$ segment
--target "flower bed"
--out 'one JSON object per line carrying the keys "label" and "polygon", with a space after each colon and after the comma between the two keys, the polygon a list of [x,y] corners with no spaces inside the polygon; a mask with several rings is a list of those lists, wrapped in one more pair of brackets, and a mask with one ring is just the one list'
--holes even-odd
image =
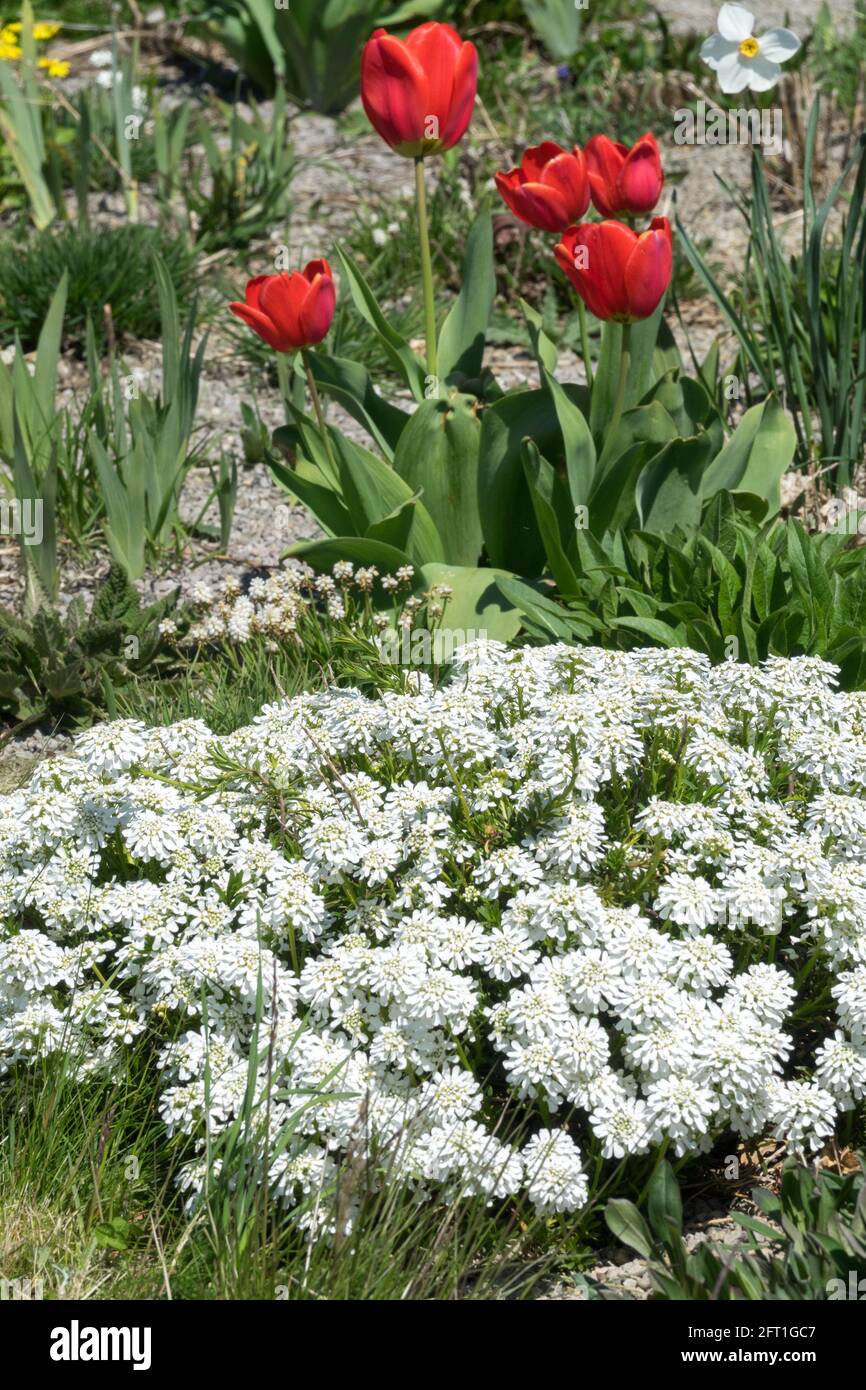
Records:
{"label": "flower bed", "polygon": [[721,1133],[776,1134],[797,1150],[818,1148],[866,1088],[866,696],[835,692],[833,668],[813,658],[715,666],[687,649],[631,652],[466,646],[442,689],[411,673],[405,691],[371,699],[348,689],[268,705],[252,725],[219,740],[193,720],[156,730],[122,720],[78,736],[74,756],[40,765],[29,786],[0,801],[5,921],[0,942],[0,1057],[8,1074],[54,1052],[73,1059],[82,1079],[121,1067],[125,1049],[152,1046],[166,1128],[195,1146],[184,1177],[194,1199],[203,1182],[205,1117],[214,1138],[247,1104],[267,1132],[269,1179],[306,1225],[319,1223],[341,1155],[375,1156],[384,1180],[443,1186],[448,1195],[526,1193],[539,1211],[579,1211],[595,1193],[606,1161],[653,1153],[668,1141],[677,1155],[706,1150]]}

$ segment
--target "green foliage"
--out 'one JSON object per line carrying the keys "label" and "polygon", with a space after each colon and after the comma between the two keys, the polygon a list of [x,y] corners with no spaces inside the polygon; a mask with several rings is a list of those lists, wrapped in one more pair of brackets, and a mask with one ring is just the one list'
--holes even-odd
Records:
{"label": "green foliage", "polygon": [[70,225],[59,231],[48,230],[23,243],[18,235],[8,234],[0,240],[0,338],[7,342],[18,336],[25,351],[34,347],[57,285],[66,274],[67,302],[62,345],[83,350],[88,318],[93,322],[98,341],[105,341],[104,309],[108,304],[116,334],[155,339],[160,333],[159,303],[153,291],[153,254],[161,256],[178,297],[184,302],[192,292],[195,276],[195,255],[182,239],[156,228],[134,225],[86,231]]}
{"label": "green foliage", "polygon": [[21,557],[25,579],[25,613],[34,613],[46,597],[50,602],[56,597],[58,581],[56,542],[56,502],[58,487],[58,452],[61,446],[61,423],[55,405],[62,325],[67,293],[67,278],[64,273],[57,284],[39,334],[34,369],[31,376],[18,343],[11,368],[0,362],[0,460],[8,470],[2,480],[20,509],[28,508],[32,520],[40,519],[38,540],[34,543],[20,530]]}
{"label": "green foliage", "polygon": [[[113,438],[94,433],[90,442],[90,453],[102,493],[106,516],[105,535],[114,557],[132,579],[141,578],[149,561],[158,557],[181,530],[177,507],[185,478],[193,460],[191,441],[198,397],[199,382],[207,344],[206,334],[193,352],[193,333],[196,315],[195,302],[182,332],[176,293],[163,260],[154,255],[151,272],[156,281],[162,344],[162,390],[157,400],[140,393],[133,396],[128,405],[128,431],[124,420],[123,393],[116,361],[112,368],[112,385],[115,402]],[[223,538],[227,541],[236,479],[224,473],[216,491],[221,505]]]}
{"label": "green foliage", "polygon": [[732,1217],[750,1237],[735,1249],[722,1249],[707,1240],[689,1252],[683,1240],[682,1203],[674,1172],[666,1160],[659,1164],[648,1187],[648,1225],[636,1205],[622,1198],[608,1201],[604,1217],[614,1236],[649,1260],[649,1272],[656,1298],[707,1301],[802,1301],[850,1298],[850,1276],[854,1275],[855,1291],[866,1256],[866,1183],[862,1167],[845,1175],[807,1168],[790,1158],[785,1164],[778,1193],[759,1187],[752,1196],[765,1220],[734,1212]]}
{"label": "green foliage", "polygon": [[197,245],[206,253],[225,247],[244,247],[253,239],[267,237],[271,229],[288,215],[291,205],[291,183],[295,170],[295,156],[288,134],[285,90],[279,86],[275,95],[272,112],[265,119],[255,104],[249,121],[241,116],[236,106],[217,105],[216,112],[228,125],[228,147],[219,144],[206,117],[196,126],[196,137],[203,153],[190,155],[190,170],[178,183],[188,211],[194,218],[193,236]]}
{"label": "green foliage", "polygon": [[248,78],[266,95],[272,95],[280,83],[292,101],[328,115],[342,111],[357,94],[361,48],[369,36],[384,21],[390,27],[438,17],[445,0],[409,0],[388,8],[381,0],[292,0],[291,6],[276,9],[271,0],[230,0],[221,10],[216,32]]}
{"label": "green foliage", "polygon": [[57,724],[81,718],[93,719],[112,707],[115,689],[168,661],[158,625],[175,608],[178,591],[144,609],[121,568],[115,565],[93,599],[89,614],[80,598],[74,599],[63,617],[53,608],[44,605],[29,622],[0,609],[0,713],[17,723],[33,723],[47,715]]}
{"label": "green foliage", "polygon": [[15,72],[7,61],[0,61],[0,133],[25,191],[34,224],[38,228],[48,227],[57,212],[56,190],[52,190],[47,177],[45,144],[43,135],[40,87],[36,75],[36,45],[32,34],[33,12],[30,0],[24,0],[21,11],[21,41],[22,57]]}
{"label": "green foliage", "polygon": [[866,3],[862,0],[855,0],[853,7],[853,24],[838,26],[834,20],[827,0],[822,0],[809,51],[810,69],[822,90],[833,94],[847,116],[852,119],[858,111],[858,101],[862,99],[863,86],[866,75]]}
{"label": "green foliage", "polygon": [[[728,438],[718,398],[718,354],[714,351],[695,379],[687,377],[661,312],[632,327],[622,417],[615,412],[624,331],[615,323],[605,323],[592,388],[559,385],[554,375],[558,354],[538,314],[526,305],[528,331],[538,363],[541,388],[504,392],[482,362],[493,297],[493,242],[490,215],[481,212],[467,240],[461,290],[438,334],[439,377],[431,379],[410,344],[387,318],[361,268],[340,249],[344,285],[391,367],[417,404],[411,416],[389,405],[376,392],[362,364],[320,352],[309,355],[316,382],[368,430],[382,458],[330,427],[331,458],[313,422],[303,414],[303,379],[297,368],[288,407],[291,423],[275,433],[275,444],[290,455],[294,468],[271,462],[278,481],[313,512],[329,540],[301,543],[292,550],[318,568],[330,568],[339,557],[386,570],[415,565],[423,583],[446,582],[474,628],[508,640],[515,633],[515,613],[527,611],[517,596],[548,569],[565,599],[582,599],[587,525],[592,538],[639,526],[648,534],[696,533],[706,503],[724,491],[744,513],[766,518],[778,512],[781,478],[792,462],[795,440],[790,420],[772,396],[746,413]],[[440,565],[448,566],[448,580],[432,577]]]}
{"label": "green foliage", "polygon": [[523,7],[526,17],[546,50],[555,61],[562,62],[570,58],[577,52],[581,35],[583,15],[573,0],[523,0]]}
{"label": "green foliage", "polygon": [[[182,334],[177,300],[164,264],[156,257],[151,268],[163,355],[163,391],[152,397],[125,373],[113,354],[106,375],[101,370],[92,322],[88,320],[85,339],[89,389],[84,398],[56,408],[57,374],[67,279],[60,279],[40,334],[34,372],[30,374],[19,344],[10,368],[0,362],[0,479],[17,508],[41,506],[42,539],[21,545],[26,581],[25,612],[31,614],[57,591],[56,535],[59,531],[82,548],[105,526],[116,559],[135,577],[140,577],[148,560],[158,559],[172,539],[179,542],[183,529],[219,539],[224,550],[228,543],[237,485],[236,468],[226,455],[211,464],[212,488],[197,520],[184,529],[178,516],[178,501],[188,469],[200,458],[194,439],[194,422],[206,337],[193,353],[194,303]],[[201,518],[214,500],[219,509],[219,529],[206,527]]]}
{"label": "green foliage", "polygon": [[[817,204],[813,178],[813,162],[821,102],[816,98],[810,117],[805,150],[803,242],[800,256],[785,255],[772,210],[762,155],[753,150],[751,195],[747,198],[727,189],[745,219],[749,237],[745,266],[736,295],[727,294],[678,219],[677,226],[685,254],[725,316],[740,344],[735,370],[749,402],[782,388],[797,431],[798,459],[802,466],[819,463],[833,473],[838,486],[849,485],[866,451],[866,136],[861,135],[850,159],[821,205]],[[835,229],[834,214],[842,213],[845,226],[840,238]]]}
{"label": "green foliage", "polygon": [[646,645],[689,646],[717,661],[732,657],[756,663],[770,656],[815,655],[839,665],[844,689],[866,687],[866,553],[844,529],[810,535],[794,518],[759,523],[735,505],[729,493],[720,492],[706,509],[699,529],[691,533],[676,527],[667,534],[617,530],[597,539],[589,532],[578,533],[577,563],[565,609],[552,603],[549,588],[512,583],[507,591],[524,613],[524,629],[537,640],[586,640],[623,649]]}

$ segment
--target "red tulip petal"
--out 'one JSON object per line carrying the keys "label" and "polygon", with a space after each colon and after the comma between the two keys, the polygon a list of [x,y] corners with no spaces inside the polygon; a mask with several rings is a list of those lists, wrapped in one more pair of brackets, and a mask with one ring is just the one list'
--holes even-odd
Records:
{"label": "red tulip petal", "polygon": [[511,170],[505,171],[500,171],[495,174],[495,181],[498,189],[504,198],[506,196],[502,189],[509,190],[521,186],[523,182],[523,176],[519,168],[512,168]]}
{"label": "red tulip petal", "polygon": [[295,348],[304,346],[304,335],[300,325],[301,312],[311,285],[300,272],[283,273],[271,277],[260,293],[260,307],[272,321],[280,334]]}
{"label": "red tulip petal", "polygon": [[252,278],[247,282],[245,294],[245,298],[246,304],[255,308],[259,308],[259,299],[262,286],[271,277],[268,275],[261,275]]}
{"label": "red tulip petal", "polygon": [[500,188],[503,198],[514,213],[523,221],[532,226],[551,233],[564,231],[573,219],[569,215],[569,210],[561,193],[556,189],[537,182],[528,182],[505,192]]}
{"label": "red tulip petal", "polygon": [[563,237],[562,242],[554,248],[555,257],[569,280],[591,312],[600,318],[608,318],[607,305],[603,296],[598,293],[586,270],[577,259],[579,251],[585,251],[585,235],[591,224],[581,224],[581,226],[569,228]]}
{"label": "red tulip petal", "polygon": [[618,176],[617,184],[620,207],[636,214],[646,213],[655,207],[661,195],[664,179],[658,146],[653,136],[649,135],[638,141],[628,155]]}
{"label": "red tulip petal", "polygon": [[443,150],[455,146],[467,131],[473,112],[477,90],[478,58],[477,51],[472,43],[466,42],[462,47],[455,72],[451,106],[447,121],[440,131]]}
{"label": "red tulip petal", "polygon": [[527,181],[541,181],[545,168],[551,161],[564,153],[563,148],[553,141],[546,141],[538,146],[529,148],[525,151],[521,164],[522,173]]}
{"label": "red tulip petal", "polygon": [[586,263],[583,267],[574,265],[570,277],[593,313],[604,319],[624,319],[629,315],[630,307],[624,276],[625,267],[637,241],[636,233],[621,223],[610,220],[599,223],[581,224],[571,248],[572,262],[578,248],[584,248]]}
{"label": "red tulip petal", "polygon": [[438,120],[440,137],[448,123],[455,86],[455,75],[463,42],[450,26],[431,21],[412,29],[406,40],[406,47],[422,68],[427,80],[427,108],[424,113],[425,118],[432,116]]}
{"label": "red tulip petal", "polygon": [[591,137],[583,149],[593,202],[605,218],[619,210],[617,203],[617,180],[628,153],[628,147],[603,135]]}
{"label": "red tulip petal", "polygon": [[325,275],[333,279],[332,271],[328,262],[325,258],[318,258],[308,263],[302,273],[311,284],[317,275]]}
{"label": "red tulip petal", "polygon": [[631,316],[637,319],[647,318],[655,311],[671,280],[673,258],[672,235],[669,221],[665,218],[655,218],[650,230],[639,235],[625,266],[625,285]]}
{"label": "red tulip petal", "polygon": [[573,223],[583,216],[589,204],[590,194],[584,157],[578,148],[574,153],[564,152],[549,161],[543,171],[541,182],[559,193],[567,209],[567,223]]}
{"label": "red tulip petal", "polygon": [[247,303],[233,302],[228,305],[229,310],[256,332],[268,345],[278,351],[284,352],[290,350],[290,344],[280,335],[275,326],[267,316],[255,307]]}
{"label": "red tulip petal", "polygon": [[317,344],[322,341],[329,331],[335,313],[336,297],[334,283],[329,275],[318,275],[313,281],[300,312],[299,327],[304,339],[304,346]]}
{"label": "red tulip petal", "polygon": [[361,87],[362,104],[371,123],[384,140],[394,147],[416,144],[424,137],[424,118],[429,108],[427,81],[422,65],[406,45],[380,29],[366,44],[362,54]]}

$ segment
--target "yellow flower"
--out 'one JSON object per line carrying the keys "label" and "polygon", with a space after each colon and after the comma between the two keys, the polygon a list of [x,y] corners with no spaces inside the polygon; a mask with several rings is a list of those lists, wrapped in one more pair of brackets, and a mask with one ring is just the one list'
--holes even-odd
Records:
{"label": "yellow flower", "polygon": [[46,22],[36,22],[33,28],[33,36],[38,41],[46,41],[56,36],[61,27],[58,23]]}
{"label": "yellow flower", "polygon": [[70,65],[68,61],[49,58],[43,58],[38,60],[38,67],[46,70],[49,76],[55,78],[64,78],[69,75],[70,69]]}
{"label": "yellow flower", "polygon": [[19,59],[22,55],[22,50],[9,38],[7,38],[0,34],[0,60],[4,60],[9,61]]}
{"label": "yellow flower", "polygon": [[21,22],[11,22],[3,27],[3,32],[17,35],[21,32],[22,26]]}

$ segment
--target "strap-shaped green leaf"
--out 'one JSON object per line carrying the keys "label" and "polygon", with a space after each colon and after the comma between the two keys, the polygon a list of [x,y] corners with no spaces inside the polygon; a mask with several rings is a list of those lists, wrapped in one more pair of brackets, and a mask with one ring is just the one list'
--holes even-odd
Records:
{"label": "strap-shaped green leaf", "polygon": [[494,269],[492,220],[489,213],[483,211],[476,219],[467,238],[460,291],[442,326],[438,346],[438,366],[440,383],[445,386],[461,386],[467,381],[480,379],[488,326],[494,300],[496,286]]}

